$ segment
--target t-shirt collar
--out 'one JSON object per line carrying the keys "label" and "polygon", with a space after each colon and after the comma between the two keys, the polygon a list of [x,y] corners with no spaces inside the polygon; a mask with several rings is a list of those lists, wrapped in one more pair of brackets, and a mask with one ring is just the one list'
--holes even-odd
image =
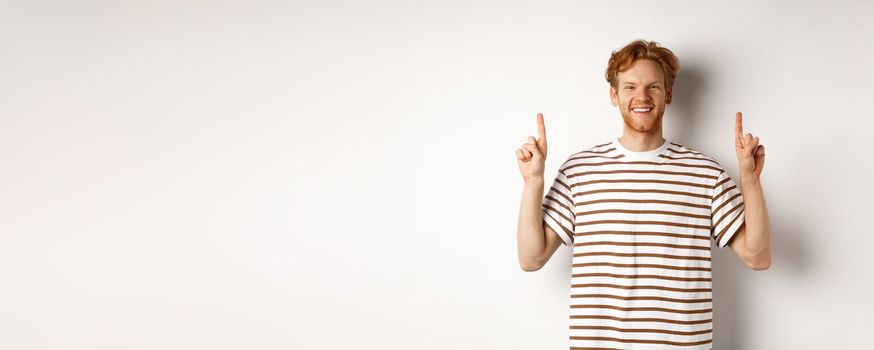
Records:
{"label": "t-shirt collar", "polygon": [[618,152],[624,155],[620,160],[639,161],[656,160],[660,154],[664,153],[668,149],[669,142],[665,137],[663,144],[657,148],[649,151],[645,151],[639,152],[628,150],[627,148],[623,147],[618,138],[617,138],[612,141],[612,145],[615,147]]}

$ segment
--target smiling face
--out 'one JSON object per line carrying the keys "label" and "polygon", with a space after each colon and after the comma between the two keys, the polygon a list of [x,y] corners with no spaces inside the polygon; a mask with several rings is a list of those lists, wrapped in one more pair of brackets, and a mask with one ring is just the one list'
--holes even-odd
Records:
{"label": "smiling face", "polygon": [[610,86],[610,92],[612,104],[619,107],[626,127],[641,133],[660,133],[665,106],[671,102],[671,91],[666,88],[664,72],[659,63],[646,59],[640,59],[635,61],[629,69],[617,74],[617,87]]}

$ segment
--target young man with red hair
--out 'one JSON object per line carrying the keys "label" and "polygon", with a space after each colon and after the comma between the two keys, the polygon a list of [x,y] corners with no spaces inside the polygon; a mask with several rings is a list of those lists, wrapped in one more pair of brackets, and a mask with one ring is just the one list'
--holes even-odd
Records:
{"label": "young man with red hair", "polygon": [[536,271],[546,263],[561,244],[572,247],[573,257],[570,315],[570,349],[712,349],[713,320],[710,239],[720,248],[729,246],[748,267],[755,270],[766,270],[771,264],[770,226],[760,180],[765,154],[758,137],[743,133],[741,112],[735,115],[735,148],[739,164],[740,182],[739,188],[714,158],[663,137],[662,120],[666,106],[671,103],[673,84],[680,66],[673,52],[653,42],[637,40],[612,53],[606,73],[612,104],[619,108],[624,124],[623,135],[573,154],[561,165],[547,194],[543,196],[545,159],[548,152],[543,115],[537,114],[538,138],[531,137],[516,153],[524,185],[517,235],[519,262],[524,271]]}

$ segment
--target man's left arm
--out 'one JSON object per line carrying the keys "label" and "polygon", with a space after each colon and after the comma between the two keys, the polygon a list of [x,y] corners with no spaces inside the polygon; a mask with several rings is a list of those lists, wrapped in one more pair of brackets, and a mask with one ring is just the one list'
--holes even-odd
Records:
{"label": "man's left arm", "polygon": [[742,116],[739,111],[736,116],[736,150],[739,162],[740,176],[740,185],[744,203],[744,224],[730,242],[730,246],[735,253],[746,265],[755,270],[763,270],[769,268],[771,264],[771,233],[765,200],[760,179],[765,157],[764,146],[759,144],[759,139],[751,134],[743,135],[742,122]]}

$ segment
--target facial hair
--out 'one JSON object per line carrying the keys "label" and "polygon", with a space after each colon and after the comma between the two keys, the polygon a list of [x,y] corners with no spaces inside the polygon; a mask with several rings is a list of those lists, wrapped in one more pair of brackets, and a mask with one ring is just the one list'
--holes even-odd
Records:
{"label": "facial hair", "polygon": [[635,117],[631,114],[633,113],[630,109],[622,109],[621,113],[623,118],[624,123],[628,129],[630,129],[640,133],[651,133],[655,132],[660,128],[664,111],[664,109],[660,110],[657,115],[653,118],[643,121],[643,119]]}

